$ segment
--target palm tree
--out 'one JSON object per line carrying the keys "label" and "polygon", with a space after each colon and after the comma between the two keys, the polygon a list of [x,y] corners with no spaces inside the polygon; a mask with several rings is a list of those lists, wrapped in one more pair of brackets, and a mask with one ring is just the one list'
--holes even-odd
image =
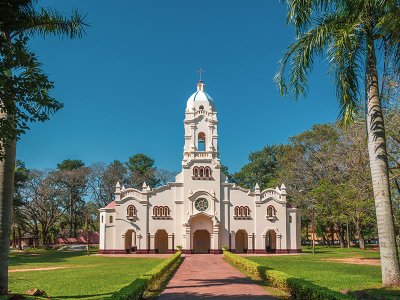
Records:
{"label": "palm tree", "polygon": [[26,46],[29,37],[37,35],[44,37],[48,35],[66,36],[70,38],[77,38],[83,34],[84,18],[74,11],[70,18],[66,18],[56,11],[51,9],[37,9],[37,0],[0,0],[1,9],[0,22],[0,117],[0,296],[8,293],[8,272],[9,238],[11,227],[12,203],[14,188],[14,178],[16,150],[16,141],[20,135],[29,129],[26,123],[36,121],[44,121],[48,119],[49,115],[61,108],[62,104],[51,97],[48,92],[53,86],[41,69],[36,57]]}
{"label": "palm tree", "polygon": [[[317,56],[326,57],[330,65],[330,71],[334,76],[337,94],[340,105],[340,116],[344,124],[351,122],[361,106],[359,99],[365,98],[365,105],[367,124],[369,158],[376,209],[378,233],[380,244],[382,279],[383,285],[388,286],[400,285],[399,262],[395,238],[388,171],[388,161],[385,132],[384,119],[381,104],[378,73],[377,55],[384,55],[386,60],[390,61],[392,68],[400,69],[400,0],[287,0],[288,12],[287,22],[295,27],[297,37],[295,42],[289,46],[280,63],[280,68],[275,79],[282,95],[289,94],[296,99],[305,93],[307,86],[307,76],[311,70],[314,60]],[[364,81],[365,91],[360,85]]]}

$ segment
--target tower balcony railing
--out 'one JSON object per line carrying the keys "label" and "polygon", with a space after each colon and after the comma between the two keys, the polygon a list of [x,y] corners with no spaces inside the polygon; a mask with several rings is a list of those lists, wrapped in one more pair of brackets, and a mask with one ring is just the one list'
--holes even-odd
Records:
{"label": "tower balcony railing", "polygon": [[209,112],[203,109],[199,110],[197,110],[194,114],[195,117],[199,115],[204,115],[209,116],[210,114]]}
{"label": "tower balcony railing", "polygon": [[193,151],[195,152],[191,152],[191,158],[198,159],[196,158],[205,159],[212,159],[217,157],[217,154],[215,152],[209,151]]}

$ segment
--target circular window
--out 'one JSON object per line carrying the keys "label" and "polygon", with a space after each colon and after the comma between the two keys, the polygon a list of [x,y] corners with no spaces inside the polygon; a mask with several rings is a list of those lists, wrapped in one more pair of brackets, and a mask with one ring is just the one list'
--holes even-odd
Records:
{"label": "circular window", "polygon": [[204,198],[200,198],[195,201],[195,208],[199,211],[204,211],[208,209],[208,201]]}

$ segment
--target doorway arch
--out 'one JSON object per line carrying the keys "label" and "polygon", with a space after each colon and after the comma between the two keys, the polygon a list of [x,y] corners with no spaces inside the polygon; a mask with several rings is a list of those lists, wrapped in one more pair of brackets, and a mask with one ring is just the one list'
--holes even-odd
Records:
{"label": "doorway arch", "polygon": [[168,251],[168,235],[166,231],[164,230],[158,230],[155,235],[155,247],[156,253],[167,253]]}
{"label": "doorway arch", "polygon": [[235,249],[236,253],[246,253],[248,248],[248,235],[246,231],[244,230],[238,230],[235,235]]}
{"label": "doorway arch", "polygon": [[135,230],[131,229],[130,229],[126,231],[124,238],[125,245],[125,249],[126,253],[129,253],[136,252],[137,247],[136,246],[136,234]]}
{"label": "doorway arch", "polygon": [[275,253],[276,251],[276,232],[273,230],[268,230],[266,234],[266,252],[269,253]]}
{"label": "doorway arch", "polygon": [[191,236],[191,248],[193,253],[209,253],[211,249],[211,235],[213,231],[213,222],[210,216],[205,214],[201,213],[192,217],[189,222],[190,226]]}
{"label": "doorway arch", "polygon": [[201,230],[196,230],[193,235],[193,253],[199,253],[197,254],[204,253],[209,253],[210,248],[211,244],[210,233],[206,230],[202,229],[204,230],[199,229]]}

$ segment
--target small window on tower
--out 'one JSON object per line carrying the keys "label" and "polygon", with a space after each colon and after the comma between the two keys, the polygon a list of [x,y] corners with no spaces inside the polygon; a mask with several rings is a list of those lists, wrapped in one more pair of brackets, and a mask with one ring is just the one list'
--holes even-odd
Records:
{"label": "small window on tower", "polygon": [[200,132],[198,135],[198,151],[205,151],[205,134],[204,132]]}
{"label": "small window on tower", "polygon": [[199,108],[199,110],[204,110],[204,106],[202,105],[200,105]]}

